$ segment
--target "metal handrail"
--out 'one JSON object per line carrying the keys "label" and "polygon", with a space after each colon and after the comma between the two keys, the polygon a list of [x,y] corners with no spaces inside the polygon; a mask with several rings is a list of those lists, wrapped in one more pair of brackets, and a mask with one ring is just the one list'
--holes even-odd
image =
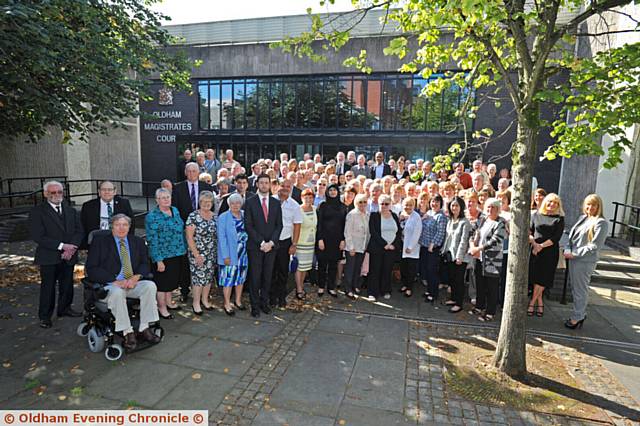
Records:
{"label": "metal handrail", "polygon": [[[631,246],[635,246],[636,235],[636,231],[640,231],[640,206],[634,206],[634,205],[617,202],[612,202],[614,206],[614,218],[609,221],[613,223],[612,228],[611,237],[614,238],[615,236],[615,228],[617,224],[622,226],[626,226],[630,230],[631,236]],[[627,208],[631,210],[631,214],[635,216],[635,224],[631,224],[629,219],[629,223],[623,221],[626,214]],[[623,207],[622,217],[622,221],[617,220],[618,218],[618,211],[619,207]]]}
{"label": "metal handrail", "polygon": [[[9,198],[9,204],[12,209],[13,205],[13,196],[22,196],[24,193],[24,191],[14,193],[12,189],[12,184],[19,181],[38,180],[40,191],[43,186],[45,182],[52,180],[60,180],[64,184],[67,180],[67,176],[41,176],[37,177],[29,177],[7,178],[0,179],[0,194],[8,195],[2,198]],[[7,188],[7,192],[4,191],[5,181]]]}

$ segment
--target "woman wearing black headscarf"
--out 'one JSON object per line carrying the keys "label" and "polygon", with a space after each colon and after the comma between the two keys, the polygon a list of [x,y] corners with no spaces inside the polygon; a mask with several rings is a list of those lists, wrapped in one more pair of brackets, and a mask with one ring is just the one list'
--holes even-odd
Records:
{"label": "woman wearing black headscarf", "polygon": [[342,256],[342,252],[345,246],[344,235],[344,230],[347,210],[345,205],[340,200],[339,185],[333,184],[327,188],[325,195],[327,199],[318,207],[317,244],[317,249],[316,254],[318,262],[318,295],[323,296],[326,287],[330,296],[337,297],[336,286],[337,265]]}

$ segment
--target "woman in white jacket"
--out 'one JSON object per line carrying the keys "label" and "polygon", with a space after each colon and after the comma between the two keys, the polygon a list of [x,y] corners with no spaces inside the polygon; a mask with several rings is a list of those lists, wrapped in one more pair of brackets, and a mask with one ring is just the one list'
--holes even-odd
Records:
{"label": "woman in white jacket", "polygon": [[356,294],[360,294],[360,274],[364,258],[367,245],[369,241],[369,215],[367,211],[367,196],[364,194],[358,194],[355,198],[354,204],[355,208],[350,211],[346,217],[345,228],[344,232],[345,240],[346,264],[344,270],[343,284],[348,297],[354,299]]}
{"label": "woman in white jacket", "polygon": [[413,284],[416,278],[420,252],[419,240],[422,232],[422,221],[420,215],[415,211],[416,199],[409,197],[402,202],[403,210],[399,216],[401,226],[403,229],[403,238],[402,257],[400,265],[401,271],[402,286],[399,291],[407,297],[411,297]]}

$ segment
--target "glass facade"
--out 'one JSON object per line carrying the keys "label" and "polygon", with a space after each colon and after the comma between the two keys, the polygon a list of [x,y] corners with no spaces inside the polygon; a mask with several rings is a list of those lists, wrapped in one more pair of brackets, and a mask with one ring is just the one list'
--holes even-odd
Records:
{"label": "glass facade", "polygon": [[[329,75],[203,80],[198,81],[199,107],[199,128],[203,131],[248,131],[265,130],[272,131],[295,130],[382,132],[456,133],[463,132],[461,120],[456,116],[456,112],[468,93],[454,86],[428,99],[418,95],[428,81],[418,76],[395,73],[366,75]],[[433,75],[432,80],[443,76]]]}

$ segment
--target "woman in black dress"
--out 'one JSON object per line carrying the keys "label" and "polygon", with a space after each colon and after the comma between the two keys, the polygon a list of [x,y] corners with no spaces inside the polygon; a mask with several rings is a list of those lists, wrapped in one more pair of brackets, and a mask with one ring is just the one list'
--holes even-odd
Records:
{"label": "woman in black dress", "polygon": [[559,244],[564,228],[564,213],[560,197],[554,193],[550,193],[543,199],[538,210],[532,214],[529,241],[531,245],[530,270],[530,278],[533,285],[533,294],[527,310],[528,316],[543,317],[544,311],[543,292],[548,288],[552,288],[559,257]]}
{"label": "woman in black dress", "polygon": [[337,297],[336,286],[336,279],[338,262],[342,257],[342,252],[345,246],[344,235],[344,231],[347,208],[340,200],[339,185],[333,184],[326,189],[326,200],[318,207],[317,244],[317,249],[316,254],[318,262],[318,295],[322,296],[326,288],[331,296]]}

